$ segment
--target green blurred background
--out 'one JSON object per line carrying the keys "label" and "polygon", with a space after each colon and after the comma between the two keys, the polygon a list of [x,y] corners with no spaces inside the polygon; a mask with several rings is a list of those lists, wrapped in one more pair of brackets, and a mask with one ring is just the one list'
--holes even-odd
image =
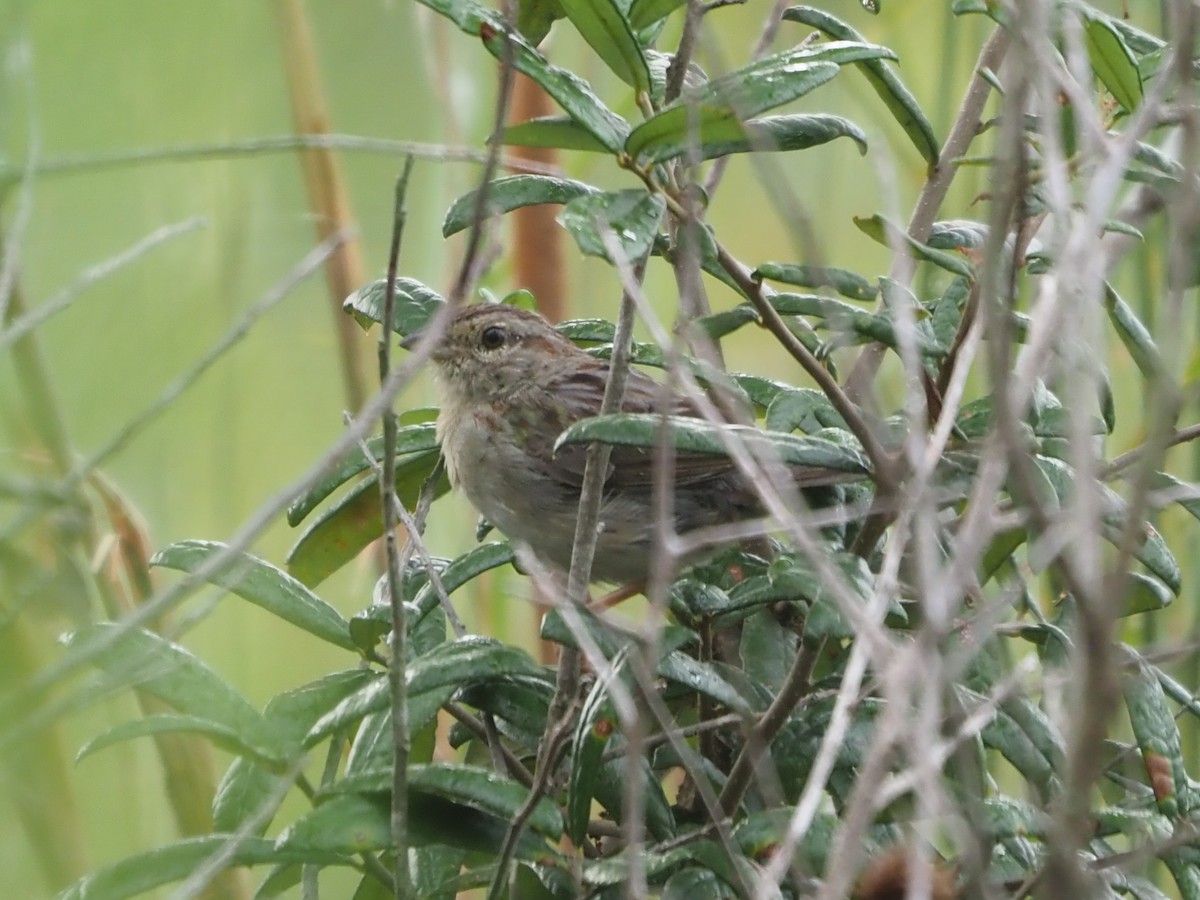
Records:
{"label": "green blurred background", "polygon": [[[16,277],[30,308],[43,304],[84,272],[166,226],[198,216],[205,224],[94,283],[36,332],[75,453],[91,454],[149,405],[315,245],[314,225],[296,154],[287,150],[246,155],[218,151],[203,160],[146,162],[41,174],[3,195],[3,233],[20,254]],[[205,2],[0,0],[0,153],[7,170],[70,158],[97,163],[108,154],[237,142],[291,134],[293,127],[274,4],[225,0]],[[292,293],[161,416],[101,467],[143,517],[154,549],[184,538],[224,539],[310,466],[341,432],[345,400],[327,284],[318,274]],[[855,229],[850,216],[882,212],[904,222],[924,178],[923,163],[858,73],[849,70],[797,106],[847,115],[868,133],[872,151],[863,158],[845,141],[768,160],[770,190],[749,158],[735,158],[709,218],[732,251],[751,265],[771,259],[817,259],[874,276],[888,271],[888,254]],[[307,4],[334,132],[478,150],[491,129],[496,64],[477,44],[409,0],[344,3],[316,0]],[[200,594],[174,613],[180,640],[256,703],[355,661],[239,601]],[[819,4],[899,54],[902,74],[943,139],[990,24],[979,17],[953,18],[946,3],[891,0],[873,17],[855,1]],[[89,757],[74,769],[89,865],[99,865],[174,838],[153,744],[136,740]],[[477,164],[420,160],[413,176],[401,271],[444,291],[453,276],[462,244],[441,239],[440,223],[448,204],[478,180]],[[370,279],[383,273],[399,155],[344,151],[339,156]],[[459,600],[469,626],[532,648],[536,622],[519,577],[495,577]],[[761,1],[714,13],[699,61],[712,74],[745,62],[768,5]],[[10,805],[0,796],[0,897],[36,897],[50,894]],[[607,267],[568,248],[571,315],[614,316],[620,288]],[[32,438],[11,365],[0,367],[1,474],[27,473]],[[561,23],[544,50],[583,76],[622,114],[633,117],[632,100]],[[747,328],[727,344],[730,368],[795,380],[799,374],[771,341]],[[434,553],[451,556],[472,544],[475,516],[457,497],[435,506],[428,537]],[[121,694],[63,720],[68,753],[111,724],[136,716],[135,703]],[[347,615],[368,604],[376,572],[365,560],[320,586],[320,594]],[[42,665],[57,657],[55,637],[73,621],[60,606],[24,609]],[[568,175],[604,186],[636,186],[604,158],[567,153],[561,162]],[[984,217],[971,203],[985,187],[973,169],[958,180],[942,217]],[[778,216],[778,198],[787,194],[808,214],[819,245],[804,247]],[[250,550],[280,566],[297,534],[279,519]],[[669,320],[676,297],[670,271],[660,262],[651,268],[647,289]],[[484,281],[499,294],[512,287],[503,256]],[[402,409],[432,402],[424,379],[398,403]],[[785,22],[775,48],[800,42],[807,30]],[[737,302],[727,290],[708,282],[714,309]],[[375,336],[363,333],[360,348],[372,372]],[[1130,365],[1122,356],[1112,361],[1117,382]],[[1136,270],[1153,281],[1153,253]],[[1132,443],[1134,435],[1113,441],[1116,452]],[[24,789],[6,775],[3,790]],[[661,44],[671,48],[674,23]]]}

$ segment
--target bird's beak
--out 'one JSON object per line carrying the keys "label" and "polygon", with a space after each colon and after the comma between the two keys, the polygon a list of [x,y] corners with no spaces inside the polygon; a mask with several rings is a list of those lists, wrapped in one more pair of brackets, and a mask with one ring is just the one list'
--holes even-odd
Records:
{"label": "bird's beak", "polygon": [[422,328],[409,334],[400,340],[399,345],[404,349],[409,351],[413,350],[425,334],[425,329]]}

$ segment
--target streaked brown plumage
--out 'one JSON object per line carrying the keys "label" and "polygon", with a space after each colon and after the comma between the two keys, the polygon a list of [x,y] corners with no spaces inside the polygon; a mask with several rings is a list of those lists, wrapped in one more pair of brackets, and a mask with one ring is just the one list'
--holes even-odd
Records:
{"label": "streaked brown plumage", "polygon": [[[456,312],[433,355],[442,388],[438,432],[452,484],[461,487],[476,508],[510,538],[528,545],[541,560],[561,572],[569,567],[586,454],[584,446],[569,446],[553,453],[555,441],[568,426],[599,413],[610,365],[572,344],[539,315],[515,307],[491,304],[464,307]],[[592,580],[627,584],[645,579],[650,565],[653,529],[653,452],[641,448],[613,447],[606,482]],[[680,455],[675,459],[674,525],[681,532],[750,516],[760,511],[752,490],[727,457]],[[624,392],[623,411],[649,413],[659,409],[662,386],[646,375],[633,369]],[[807,468],[794,473],[804,485],[842,480],[843,474]],[[670,399],[670,412],[683,416],[697,415],[683,397]]]}

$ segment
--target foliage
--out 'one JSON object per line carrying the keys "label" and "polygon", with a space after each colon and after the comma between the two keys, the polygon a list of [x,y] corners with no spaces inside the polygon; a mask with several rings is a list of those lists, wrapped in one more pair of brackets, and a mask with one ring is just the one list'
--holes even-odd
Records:
{"label": "foliage", "polygon": [[[230,545],[189,540],[160,550],[151,564],[186,573],[182,588],[212,583],[347,653],[344,669],[279,695],[261,712],[200,659],[152,630],[114,622],[83,625],[68,638],[64,660],[100,670],[106,690],[132,688],[166,707],[96,737],[80,754],[145,735],[196,734],[235,755],[214,797],[213,834],[173,842],[89,875],[62,896],[115,899],[236,865],[266,868],[259,896],[275,896],[324,866],[358,869],[361,896],[443,896],[490,885],[490,897],[838,897],[891,848],[933,861],[971,895],[1020,896],[1036,881],[1052,896],[1159,896],[1168,878],[1182,897],[1200,897],[1200,863],[1191,840],[1200,796],[1189,777],[1176,716],[1200,713],[1192,694],[1146,651],[1120,642],[1124,617],[1155,615],[1184,591],[1177,553],[1151,521],[1172,502],[1196,515],[1194,489],[1163,469],[1167,446],[1196,436],[1176,426],[1184,383],[1178,341],[1149,327],[1113,286],[1120,237],[1138,236],[1153,212],[1171,210],[1171,267],[1161,291],[1162,320],[1171,322],[1194,279],[1195,172],[1164,149],[1193,74],[1171,45],[1085,4],[1031,4],[1018,15],[995,3],[956,2],[954,11],[997,20],[954,134],[943,144],[893,65],[896,56],[825,11],[795,6],[781,17],[797,43],[712,78],[659,46],[665,19],[722,5],[610,0],[522,4],[522,33],[475,0],[420,0],[551,95],[565,115],[506,127],[501,142],[605,155],[629,182],[615,191],[563,177],[525,174],[494,178],[452,204],[442,227],[447,236],[524,206],[553,203],[579,250],[622,269],[637,261],[706,273],[733,303],[695,317],[679,340],[631,345],[632,361],[739,396],[759,419],[754,427],[642,417],[617,415],[579,423],[560,442],[620,444],[770,458],[844,471],[849,481],[787,505],[767,476],[756,479],[774,518],[767,541],[721,550],[649,598],[670,620],[634,628],[599,609],[563,603],[544,618],[542,638],[583,655],[588,675],[563,699],[564,676],[498,640],[448,631],[447,604],[459,587],[520,557],[505,541],[490,541],[451,561],[409,549],[397,589],[407,626],[402,678],[389,678],[392,609],[386,575],[373,601],[347,620],[314,592],[380,535],[379,459],[395,457],[395,496],[418,515],[448,489],[427,417],[347,452],[292,503],[289,523],[308,522],[283,571]],[[886,276],[788,260],[737,261],[702,216],[720,179],[703,180],[705,162],[736,154],[792,153],[839,139],[845,153],[868,146],[862,127],[829,112],[764,116],[852,72],[859,69],[928,169],[927,187],[907,228],[876,212],[854,223],[896,255]],[[403,278],[367,285],[346,300],[348,313],[407,337],[436,321],[447,300],[426,284]],[[716,371],[709,343],[754,325],[770,331],[817,388]],[[632,94],[641,121],[629,121],[577,74],[550,62],[535,46],[554,20],[576,31]],[[956,166],[985,165],[992,175],[987,221],[936,220]],[[1117,408],[1100,332],[1105,322],[1144,380],[1145,408]],[[407,826],[399,833],[393,811],[396,681],[405,695]],[[606,321],[574,320],[559,327],[592,354],[619,356],[617,332]],[[1104,441],[1119,416],[1143,416],[1144,445],[1108,460]],[[881,361],[899,371],[904,390],[881,415],[868,388]],[[435,757],[437,721],[449,711],[454,762]],[[305,813],[277,822],[289,791],[310,801]],[[320,784],[309,783],[302,764],[314,752],[328,760]],[[997,120],[982,120],[989,91],[1002,92]],[[1124,184],[1144,203],[1113,210]],[[853,362],[853,375],[839,380],[835,358]],[[413,887],[391,883],[400,868],[412,872]],[[398,838],[410,865],[397,867]]]}

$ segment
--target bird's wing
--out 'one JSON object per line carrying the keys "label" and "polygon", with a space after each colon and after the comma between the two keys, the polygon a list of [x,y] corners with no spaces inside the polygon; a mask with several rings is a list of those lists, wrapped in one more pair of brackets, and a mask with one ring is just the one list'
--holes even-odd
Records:
{"label": "bird's wing", "polygon": [[[597,361],[596,367],[580,367],[556,385],[555,395],[565,410],[589,410],[585,416],[575,415],[564,427],[597,413],[609,372],[608,364]],[[650,487],[654,478],[655,455],[653,449],[613,445],[606,484],[611,487]],[[678,484],[688,484],[713,478],[733,470],[733,464],[726,456],[676,454],[674,461],[674,481]],[[631,370],[624,394],[622,411],[632,413],[655,413],[661,410],[663,386],[640,371]],[[562,447],[548,459],[548,474],[560,482],[577,486],[582,484],[588,445],[578,444]],[[673,395],[669,401],[669,414],[680,416],[697,416],[695,408],[681,395]]]}

